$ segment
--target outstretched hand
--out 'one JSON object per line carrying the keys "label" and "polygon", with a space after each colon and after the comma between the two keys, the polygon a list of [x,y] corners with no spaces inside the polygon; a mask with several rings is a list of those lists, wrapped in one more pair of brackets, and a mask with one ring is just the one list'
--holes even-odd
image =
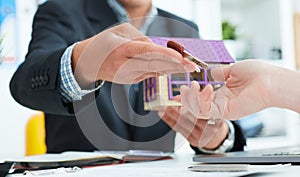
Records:
{"label": "outstretched hand", "polygon": [[74,49],[72,57],[72,67],[77,80],[81,85],[85,85],[92,83],[96,80],[104,80],[116,83],[125,84],[131,84],[139,82],[147,78],[167,74],[176,73],[193,72],[196,68],[197,65],[188,60],[183,58],[181,54],[172,49],[167,48],[153,43],[150,38],[147,37],[140,32],[134,27],[128,23],[123,23],[123,24],[113,27],[77,44]]}
{"label": "outstretched hand", "polygon": [[225,82],[225,85],[221,88],[214,92],[211,85],[206,86],[202,92],[200,92],[197,82],[192,82],[190,89],[186,86],[181,86],[181,95],[177,98],[192,114],[198,118],[207,118],[212,117],[218,119],[224,118],[227,119],[235,120],[266,108],[270,106],[270,91],[273,72],[273,67],[270,65],[263,62],[252,60],[245,60],[247,61],[242,61],[227,67],[220,67],[212,69],[211,73],[214,80]]}

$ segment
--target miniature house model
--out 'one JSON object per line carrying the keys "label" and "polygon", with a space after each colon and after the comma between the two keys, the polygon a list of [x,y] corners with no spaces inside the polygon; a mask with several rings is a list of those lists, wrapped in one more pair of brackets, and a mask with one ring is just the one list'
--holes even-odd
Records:
{"label": "miniature house model", "polygon": [[171,40],[175,41],[179,43],[190,53],[194,56],[205,62],[210,65],[208,69],[202,68],[200,67],[201,72],[186,73],[174,74],[167,75],[151,78],[144,80],[144,110],[155,110],[162,106],[180,106],[181,104],[173,100],[176,95],[180,94],[179,89],[181,85],[185,85],[190,86],[191,81],[197,81],[202,89],[205,85],[210,84],[217,88],[224,84],[221,82],[216,82],[211,79],[210,74],[210,69],[216,66],[227,65],[234,62],[234,59],[230,55],[224,46],[223,41],[203,40],[195,38],[158,38],[154,37],[150,39],[152,39],[155,43],[163,46],[167,46],[167,42]]}

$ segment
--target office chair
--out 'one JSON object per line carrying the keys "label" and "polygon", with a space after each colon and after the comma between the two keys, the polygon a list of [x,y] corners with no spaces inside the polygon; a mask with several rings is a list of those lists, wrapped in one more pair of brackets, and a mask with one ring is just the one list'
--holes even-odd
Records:
{"label": "office chair", "polygon": [[44,127],[45,122],[44,117],[44,113],[42,112],[38,112],[31,116],[26,126],[26,141],[25,154],[26,156],[42,154],[46,153],[45,134],[45,125]]}

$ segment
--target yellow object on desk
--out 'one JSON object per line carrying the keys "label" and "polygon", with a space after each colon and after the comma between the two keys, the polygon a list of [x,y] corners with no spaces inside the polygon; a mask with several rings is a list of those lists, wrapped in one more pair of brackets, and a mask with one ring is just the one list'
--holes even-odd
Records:
{"label": "yellow object on desk", "polygon": [[44,114],[43,112],[39,112],[35,114],[34,114],[29,120],[26,126],[26,143],[25,154],[26,156],[42,154],[46,153],[45,135],[45,125]]}

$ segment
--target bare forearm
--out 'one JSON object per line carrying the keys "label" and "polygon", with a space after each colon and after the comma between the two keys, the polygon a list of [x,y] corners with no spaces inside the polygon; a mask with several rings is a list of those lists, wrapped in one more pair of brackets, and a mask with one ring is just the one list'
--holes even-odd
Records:
{"label": "bare forearm", "polygon": [[300,113],[300,73],[282,68],[277,68],[277,67],[272,69],[274,69],[274,76],[272,80],[270,85],[274,87],[270,87],[271,93],[270,97],[270,102],[271,106],[289,109],[297,112]]}

